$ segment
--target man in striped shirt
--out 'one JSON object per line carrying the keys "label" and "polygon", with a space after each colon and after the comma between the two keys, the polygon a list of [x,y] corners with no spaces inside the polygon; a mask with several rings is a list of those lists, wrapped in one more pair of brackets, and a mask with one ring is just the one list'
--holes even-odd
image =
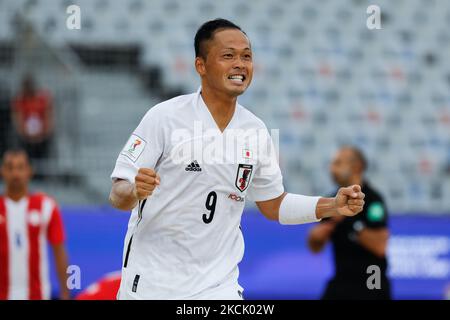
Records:
{"label": "man in striped shirt", "polygon": [[51,290],[48,271],[47,246],[49,242],[54,253],[60,288],[60,299],[68,299],[70,295],[66,284],[67,276],[67,257],[64,245],[64,230],[59,208],[53,199],[42,193],[29,193],[28,187],[32,174],[32,169],[27,154],[21,150],[14,150],[5,152],[1,169],[1,173],[5,186],[4,194],[0,194],[0,300],[8,299],[13,300],[31,300],[50,299]]}

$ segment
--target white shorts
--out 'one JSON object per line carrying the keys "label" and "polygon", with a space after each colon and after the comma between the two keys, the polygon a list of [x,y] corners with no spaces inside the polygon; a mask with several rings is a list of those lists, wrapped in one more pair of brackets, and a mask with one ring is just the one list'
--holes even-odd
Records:
{"label": "white shorts", "polygon": [[191,300],[244,300],[243,295],[243,288],[235,281],[229,282],[211,289],[208,289],[187,299]]}
{"label": "white shorts", "polygon": [[[216,287],[207,289],[197,294],[183,299],[184,300],[244,300],[243,293],[244,289],[239,285],[237,281],[231,281],[220,285]],[[125,289],[123,292],[120,289],[117,295],[117,300],[134,300],[137,298],[129,294],[128,295]]]}

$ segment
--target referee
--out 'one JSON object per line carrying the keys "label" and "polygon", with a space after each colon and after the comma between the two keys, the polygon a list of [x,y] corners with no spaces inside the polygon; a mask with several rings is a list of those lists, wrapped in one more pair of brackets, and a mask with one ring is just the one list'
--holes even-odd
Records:
{"label": "referee", "polygon": [[335,274],[328,284],[322,299],[329,300],[344,299],[348,300],[359,299],[390,299],[390,284],[386,274],[387,266],[386,250],[389,234],[387,223],[388,217],[386,206],[382,197],[364,178],[364,172],[367,166],[367,162],[362,152],[355,147],[345,146],[338,151],[330,167],[332,178],[338,186],[357,184],[362,186],[362,190],[365,195],[365,206],[361,214],[351,217],[342,216],[325,219],[311,230],[308,240],[309,247],[315,253],[320,252],[328,241],[332,242],[334,254]]}

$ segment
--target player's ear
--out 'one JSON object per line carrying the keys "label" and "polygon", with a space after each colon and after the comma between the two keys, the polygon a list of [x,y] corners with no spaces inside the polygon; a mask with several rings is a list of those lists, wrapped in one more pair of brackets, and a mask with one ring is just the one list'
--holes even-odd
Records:
{"label": "player's ear", "polygon": [[201,57],[196,57],[195,60],[195,66],[196,70],[200,76],[204,76],[202,75],[206,74],[206,68],[204,59]]}
{"label": "player's ear", "polygon": [[359,161],[354,165],[356,166],[355,170],[358,174],[362,174],[364,173],[364,169],[363,164]]}

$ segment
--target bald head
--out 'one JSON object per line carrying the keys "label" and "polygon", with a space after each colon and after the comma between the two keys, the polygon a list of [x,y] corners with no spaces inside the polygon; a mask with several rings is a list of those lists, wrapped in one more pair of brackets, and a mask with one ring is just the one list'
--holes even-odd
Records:
{"label": "bald head", "polygon": [[364,155],[361,150],[353,146],[344,146],[339,149],[336,154],[331,164],[330,169],[331,175],[334,181],[340,186],[346,186],[352,184],[356,181],[362,180],[362,178],[367,167],[367,161]]}
{"label": "bald head", "polygon": [[340,149],[343,153],[347,153],[350,161],[352,162],[356,165],[360,167],[360,170],[365,171],[367,167],[367,161],[363,153],[359,148],[352,146],[345,146]]}

